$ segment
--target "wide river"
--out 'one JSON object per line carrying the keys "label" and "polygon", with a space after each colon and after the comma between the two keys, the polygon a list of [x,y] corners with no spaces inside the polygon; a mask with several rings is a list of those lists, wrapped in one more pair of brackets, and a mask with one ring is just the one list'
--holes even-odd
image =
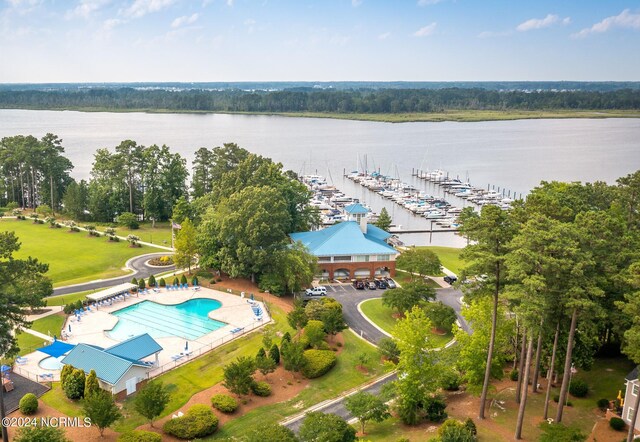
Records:
{"label": "wide river", "polygon": [[[251,151],[272,158],[299,173],[317,173],[325,176],[346,193],[367,202],[376,210],[387,207],[396,222],[404,228],[429,228],[429,223],[344,178],[342,173],[358,169],[379,169],[383,174],[394,175],[425,189],[428,185],[411,177],[412,168],[425,170],[438,168],[448,171],[451,176],[469,177],[471,183],[479,187],[494,186],[523,196],[542,180],[591,181],[601,180],[612,183],[619,177],[640,169],[640,119],[600,119],[526,120],[468,123],[404,123],[398,124],[326,119],[239,115],[205,114],[89,113],[66,111],[0,110],[0,137],[22,134],[40,137],[49,131],[61,137],[68,156],[75,165],[73,176],[88,179],[95,150],[104,147],[114,148],[123,139],[132,139],[143,145],[166,144],[190,160],[199,147],[214,147],[226,142],[234,142]],[[462,240],[449,234],[433,234],[430,243],[463,246]],[[430,242],[427,234],[402,235],[406,243],[426,244]]]}

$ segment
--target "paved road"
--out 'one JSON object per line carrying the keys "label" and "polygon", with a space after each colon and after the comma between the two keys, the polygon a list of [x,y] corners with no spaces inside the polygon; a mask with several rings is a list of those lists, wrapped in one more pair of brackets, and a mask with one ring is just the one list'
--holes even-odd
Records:
{"label": "paved road", "polygon": [[[364,319],[358,310],[357,305],[364,300],[382,297],[383,290],[357,290],[348,284],[327,285],[327,294],[342,303],[345,321],[352,330],[374,344],[381,338],[387,336]],[[462,328],[469,334],[470,328],[460,313],[462,305],[461,299],[463,295],[459,290],[450,287],[446,288],[436,289],[437,299],[454,309]],[[314,406],[312,411],[320,411],[324,413],[333,413],[348,421],[354,417],[344,407],[345,397]],[[363,389],[363,390],[377,395],[384,384],[398,379],[395,373],[390,377],[383,379]],[[282,424],[297,433],[305,415],[299,415],[286,421]]]}
{"label": "paved road", "polygon": [[[332,413],[337,415],[348,421],[354,417],[344,408],[344,398],[340,398],[342,399],[329,401],[324,405],[320,404],[313,408],[313,411],[320,411],[324,413]],[[397,379],[396,373],[392,373],[390,376],[380,380],[361,390],[375,395],[379,394],[382,387],[386,383],[391,382]],[[283,425],[287,427],[296,433],[298,432],[305,416],[304,414],[295,417],[290,420],[286,421]]]}
{"label": "paved road", "polygon": [[61,295],[90,290],[94,290],[112,286],[130,281],[133,277],[140,278],[147,278],[152,274],[174,270],[176,266],[169,266],[160,268],[147,265],[147,261],[157,256],[164,256],[168,254],[166,252],[162,253],[151,253],[132,258],[127,263],[127,267],[135,272],[117,278],[92,281],[85,283],[61,287],[54,289],[54,295]]}
{"label": "paved road", "polygon": [[[327,285],[327,294],[337,300],[342,304],[344,317],[347,324],[353,331],[374,344],[387,335],[374,326],[361,315],[357,308],[358,304],[365,300],[382,297],[384,290],[357,290],[350,284]],[[469,334],[470,329],[467,323],[461,315],[461,310],[462,304],[461,299],[463,295],[462,292],[452,287],[436,289],[436,298],[454,309],[462,328]]]}

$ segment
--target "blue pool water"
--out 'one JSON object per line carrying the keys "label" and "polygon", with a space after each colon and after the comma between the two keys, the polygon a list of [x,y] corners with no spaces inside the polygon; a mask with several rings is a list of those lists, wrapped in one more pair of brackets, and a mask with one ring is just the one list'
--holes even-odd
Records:
{"label": "blue pool water", "polygon": [[64,356],[56,357],[51,356],[46,358],[45,358],[40,361],[39,364],[40,367],[47,370],[61,370],[64,364],[60,361],[64,358]]}
{"label": "blue pool water", "polygon": [[118,324],[108,333],[110,337],[116,340],[124,340],[140,334],[147,333],[156,338],[175,336],[193,340],[212,332],[226,325],[225,323],[213,320],[208,317],[208,313],[221,307],[221,303],[217,300],[200,298],[191,300],[175,305],[164,305],[149,301],[144,301],[111,313],[119,318]]}

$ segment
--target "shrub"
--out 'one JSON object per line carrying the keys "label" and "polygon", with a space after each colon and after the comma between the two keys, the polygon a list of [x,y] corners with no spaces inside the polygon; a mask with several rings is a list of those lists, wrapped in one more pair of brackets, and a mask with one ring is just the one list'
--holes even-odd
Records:
{"label": "shrub", "polygon": [[463,423],[455,419],[447,419],[440,427],[438,430],[439,440],[443,442],[472,442],[476,440],[475,436],[467,426],[466,423]]}
{"label": "shrub", "polygon": [[64,429],[51,426],[31,426],[27,425],[18,429],[14,438],[14,442],[38,442],[42,441],[51,442],[70,442],[70,440],[66,438]]}
{"label": "shrub", "polygon": [[193,286],[197,286],[199,285],[199,281],[197,276],[194,276],[192,279],[192,284]]}
{"label": "shrub", "polygon": [[569,392],[572,396],[581,398],[587,396],[588,392],[588,385],[585,381],[577,379],[579,380],[574,380],[570,383],[569,388]]}
{"label": "shrub", "polygon": [[160,278],[159,282],[159,286],[162,287],[166,287],[166,280],[164,278]]}
{"label": "shrub", "polygon": [[217,430],[218,424],[218,419],[210,409],[205,405],[199,404],[191,407],[184,416],[168,420],[163,427],[163,431],[168,434],[176,437],[180,439],[185,439],[192,440],[192,439],[205,437],[212,434]]}
{"label": "shrub", "polygon": [[65,377],[65,380],[62,386],[66,396],[70,399],[74,400],[82,398],[84,396],[85,378],[85,374],[83,370],[79,369],[75,369]]}
{"label": "shrub", "polygon": [[448,369],[443,372],[441,376],[441,387],[448,391],[458,391],[460,384],[460,377],[457,372],[453,369]]}
{"label": "shrub", "polygon": [[254,382],[251,387],[252,392],[257,396],[264,397],[266,397],[271,395],[271,389],[270,385],[266,382]]}
{"label": "shrub", "polygon": [[180,279],[180,284],[187,284],[187,279],[185,275],[183,274]]}
{"label": "shrub", "polygon": [[554,395],[553,397],[553,401],[557,403],[559,402],[559,395]]}
{"label": "shrub", "polygon": [[608,399],[604,398],[597,400],[597,406],[600,410],[605,411],[609,408],[609,404],[610,402]]}
{"label": "shrub", "polygon": [[261,347],[258,351],[256,355],[256,358],[262,358],[266,357],[266,353],[264,349],[264,348]]}
{"label": "shrub", "polygon": [[468,417],[464,422],[464,425],[474,437],[477,436],[477,428],[475,423],[472,418]]}
{"label": "shrub", "polygon": [[270,349],[269,352],[269,356],[275,363],[277,366],[280,362],[280,352],[278,346],[275,344],[273,344]]}
{"label": "shrub", "polygon": [[140,290],[144,290],[146,287],[146,283],[143,277],[138,280],[138,286]]}
{"label": "shrub", "polygon": [[35,413],[38,408],[38,400],[36,396],[32,393],[27,393],[20,399],[19,404],[19,408],[20,412],[26,415],[30,415]]}
{"label": "shrub", "polygon": [[518,381],[518,375],[519,377],[518,369],[514,369],[510,372],[509,376],[511,381]]}
{"label": "shrub", "polygon": [[331,350],[306,350],[304,354],[305,363],[302,369],[302,374],[309,379],[320,377],[326,373],[335,366],[337,359],[336,355]]}
{"label": "shrub", "polygon": [[237,410],[239,405],[237,400],[229,395],[223,394],[215,394],[211,399],[212,406],[216,409],[224,413],[232,413]]}
{"label": "shrub", "polygon": [[621,431],[625,429],[626,425],[626,424],[623,419],[616,417],[612,417],[609,422],[611,428],[615,430],[616,431]]}
{"label": "shrub", "polygon": [[443,397],[439,396],[434,396],[428,398],[425,402],[424,406],[426,417],[429,421],[436,422],[440,422],[446,419],[448,415],[445,411],[446,407],[446,403]]}
{"label": "shrub", "polygon": [[154,432],[138,430],[134,430],[123,434],[118,438],[118,442],[161,442],[163,437],[159,434]]}
{"label": "shrub", "polygon": [[150,275],[148,279],[148,286],[151,287],[155,287],[156,285],[156,280],[154,276],[155,275]]}
{"label": "shrub", "polygon": [[176,277],[174,277],[172,284],[174,285],[178,285],[179,283],[179,279]]}
{"label": "shrub", "polygon": [[139,223],[136,215],[130,212],[124,212],[118,216],[117,220],[119,225],[124,226],[132,230],[139,228]]}
{"label": "shrub", "polygon": [[281,339],[281,343],[282,345],[285,341],[287,342],[291,342],[291,336],[289,332],[288,331],[284,333]]}
{"label": "shrub", "polygon": [[[65,364],[62,369],[60,375],[60,380],[61,384],[64,384],[67,377],[67,376],[73,372],[74,368],[73,366],[69,364]],[[71,304],[67,306],[70,306],[71,308],[75,307]],[[65,308],[67,307],[66,305]]]}
{"label": "shrub", "polygon": [[397,364],[400,353],[397,345],[395,340],[389,337],[385,337],[378,341],[378,350],[381,356],[390,361]]}

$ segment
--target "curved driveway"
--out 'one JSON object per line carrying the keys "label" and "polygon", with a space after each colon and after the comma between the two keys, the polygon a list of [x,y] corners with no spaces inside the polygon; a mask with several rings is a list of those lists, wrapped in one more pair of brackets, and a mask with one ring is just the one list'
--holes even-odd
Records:
{"label": "curved driveway", "polygon": [[99,289],[112,286],[130,281],[133,277],[138,278],[147,278],[152,274],[175,270],[175,265],[164,267],[155,267],[147,265],[147,261],[155,257],[166,256],[168,252],[152,253],[142,255],[129,259],[126,264],[127,268],[134,271],[122,276],[113,278],[91,281],[84,283],[55,288],[53,292],[54,296],[74,293],[83,291]]}
{"label": "curved driveway", "polygon": [[[342,304],[344,319],[347,324],[356,334],[360,335],[365,339],[375,345],[380,339],[387,336],[363,317],[357,307],[361,302],[370,299],[381,297],[385,290],[356,290],[351,284],[327,285],[327,295],[336,299]],[[461,299],[463,295],[462,292],[452,287],[436,289],[436,298],[454,309],[462,328],[468,333],[471,332],[468,324],[461,315],[461,310],[462,304]]]}

